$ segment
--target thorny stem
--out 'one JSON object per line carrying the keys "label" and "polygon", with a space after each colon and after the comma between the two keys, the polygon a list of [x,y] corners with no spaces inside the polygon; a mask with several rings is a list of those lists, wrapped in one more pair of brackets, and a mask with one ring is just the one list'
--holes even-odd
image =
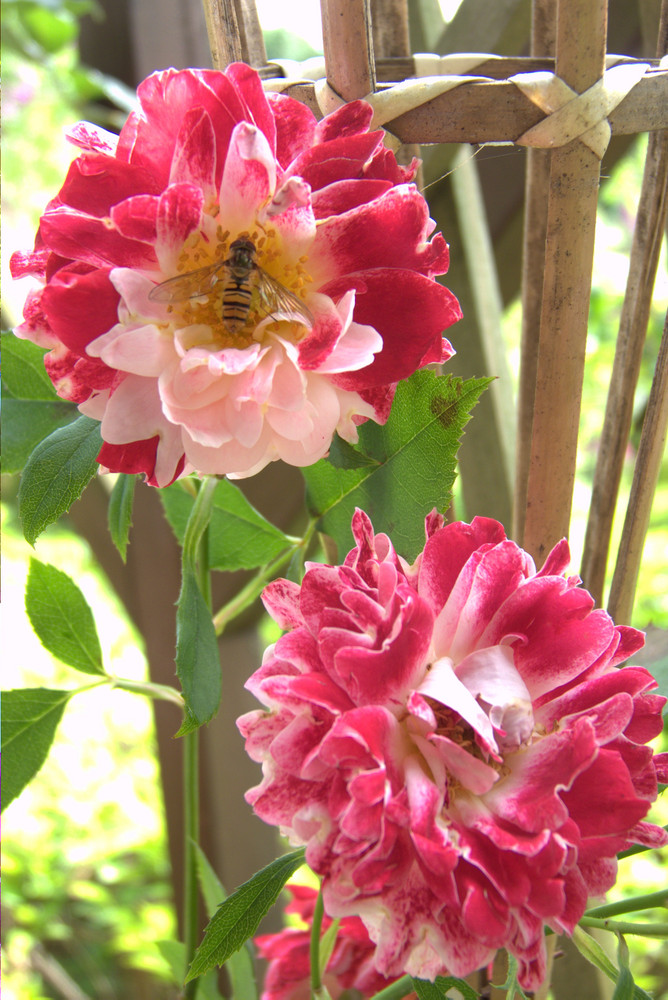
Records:
{"label": "thorny stem", "polygon": [[656,892],[630,898],[592,908],[586,911],[585,917],[607,918],[621,914],[643,910],[656,907],[668,907],[668,888]]}
{"label": "thorny stem", "polygon": [[627,934],[656,938],[668,938],[668,923],[634,923],[626,921],[617,921],[584,916],[580,919],[579,924],[584,927],[593,927],[616,933]]}
{"label": "thorny stem", "polygon": [[[195,954],[199,937],[197,867],[196,849],[199,842],[199,731],[195,730],[183,735],[184,865],[184,906],[183,921],[186,958],[185,967],[189,968]],[[184,564],[194,556],[198,584],[206,604],[211,608],[211,578],[208,555],[209,549],[209,537],[208,522],[216,481],[213,476],[201,482],[184,540]],[[194,1000],[198,990],[199,979],[193,979],[185,985],[183,993],[185,1000]]]}
{"label": "thorny stem", "polygon": [[[186,955],[185,970],[189,968],[196,950],[198,935],[198,897],[195,846],[199,838],[199,791],[198,787],[199,771],[199,744],[198,729],[183,735],[184,829],[185,834],[184,847],[184,915],[183,920]],[[193,979],[185,985],[183,995],[186,1000],[192,1000],[196,996],[199,979]]]}
{"label": "thorny stem", "polygon": [[183,709],[184,705],[184,701],[182,695],[174,688],[168,685],[157,684],[152,682],[136,681],[109,675],[109,682],[112,687],[138,694],[143,694],[154,699],[169,701]]}

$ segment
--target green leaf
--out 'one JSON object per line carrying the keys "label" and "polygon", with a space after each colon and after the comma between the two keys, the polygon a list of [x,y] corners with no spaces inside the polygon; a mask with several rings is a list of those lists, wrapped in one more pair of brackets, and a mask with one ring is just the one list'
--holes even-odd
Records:
{"label": "green leaf", "polygon": [[337,435],[334,435],[327,460],[334,468],[347,469],[363,468],[376,465],[375,461],[368,456],[363,454],[357,449]]}
{"label": "green leaf", "polygon": [[370,516],[376,532],[387,531],[400,555],[412,561],[424,545],[424,518],[434,508],[444,512],[449,502],[455,477],[456,456],[460,437],[474,405],[491,380],[486,378],[463,381],[453,376],[437,376],[431,371],[421,371],[399,385],[390,416],[384,427],[369,421],[360,428],[358,450],[375,463],[361,468],[334,468],[326,459],[304,470],[309,508],[319,519],[319,528],[331,536],[337,544],[341,559],[353,544],[350,526],[355,507],[360,507]]}
{"label": "green leaf", "polygon": [[613,995],[612,1000],[633,1000],[634,996],[635,986],[634,980],[629,967],[623,967],[620,971],[619,977]]}
{"label": "green leaf", "polygon": [[104,98],[121,110],[128,114],[137,109],[137,99],[135,91],[114,77],[103,73],[90,67],[79,65],[69,70],[69,80],[79,101],[84,102],[97,101]]}
{"label": "green leaf", "polygon": [[303,863],[304,849],[299,849],[274,861],[252,877],[223,902],[207,927],[203,940],[194,957],[186,982],[190,981],[217,965],[222,965],[255,933],[260,922],[277,899],[285,883]]}
{"label": "green leaf", "polygon": [[518,997],[522,1000],[527,1000],[526,994],[520,986],[517,979],[518,971],[518,962],[515,956],[508,952],[507,953],[508,968],[506,979],[503,984],[498,985],[498,989],[506,990],[507,1000],[513,1000]]}
{"label": "green leaf", "polygon": [[[212,569],[227,571],[256,568],[268,564],[290,545],[290,540],[279,530],[254,509],[238,488],[226,479],[221,479],[215,489],[209,536],[209,564]],[[168,520],[178,539],[182,544],[188,519],[194,500],[178,483],[160,491],[160,497]]]}
{"label": "green leaf", "polygon": [[101,447],[100,427],[99,422],[81,415],[76,421],[53,432],[35,448],[24,469],[18,493],[19,514],[23,523],[24,536],[31,546],[42,531],[61,516],[81,494],[97,469],[97,455]]}
{"label": "green leaf", "polygon": [[[585,959],[599,969],[615,983],[619,981],[620,973],[614,963],[598,942],[580,927],[576,926],[571,939]],[[634,983],[632,996],[634,1000],[652,1000],[650,994]]]}
{"label": "green leaf", "polygon": [[44,763],[66,704],[73,692],[69,691],[36,688],[6,691],[2,693],[2,751],[3,759],[2,810],[12,801],[34,777]]}
{"label": "green leaf", "polygon": [[41,5],[33,4],[26,4],[19,10],[22,24],[33,40],[46,52],[51,54],[59,51],[73,42],[78,37],[78,26],[76,19],[63,10],[57,14]]}
{"label": "green leaf", "polygon": [[109,501],[108,516],[109,531],[113,542],[120,554],[125,563],[130,528],[132,521],[132,510],[135,488],[138,477],[134,475],[120,474],[112,490]]}
{"label": "green leaf", "polygon": [[184,566],[181,592],[179,597],[176,620],[177,639],[176,656],[176,666],[186,705],[186,717],[176,736],[182,736],[209,721],[216,713],[221,698],[221,671],[218,644],[210,611],[200,591],[193,570]]}
{"label": "green leaf", "polygon": [[186,951],[184,943],[173,939],[166,939],[155,943],[161,955],[169,967],[175,985],[181,986],[185,972],[186,960]]}
{"label": "green leaf", "polygon": [[3,333],[1,337],[3,370],[2,377],[3,420],[2,435],[2,464],[4,473],[15,473],[22,470],[35,446],[55,429],[73,421],[79,414],[73,403],[59,399],[44,367],[44,350],[30,342],[21,340],[10,333]]}
{"label": "green leaf", "polygon": [[9,392],[11,398],[29,400],[52,401],[59,399],[45,368],[44,357],[46,350],[29,341],[20,339],[11,333],[5,332],[0,337],[3,371],[2,375],[5,392]]}
{"label": "green leaf", "polygon": [[[185,944],[179,941],[171,940],[164,940],[156,943],[157,948],[170,969],[175,985],[181,987],[185,975],[186,959],[186,951]],[[199,982],[198,995],[199,1000],[223,1000],[217,986],[217,973],[213,970],[208,974],[202,977]]]}
{"label": "green leaf", "polygon": [[324,974],[336,943],[340,923],[340,919],[336,918],[330,925],[320,939],[319,946],[319,967],[321,974]]}
{"label": "green leaf", "polygon": [[412,981],[418,1000],[451,1000],[447,995],[448,991],[455,987],[460,992],[465,1000],[478,1000],[478,993],[467,983],[461,979],[449,976],[447,977],[438,977],[434,983],[429,981],[412,978]]}
{"label": "green leaf", "polygon": [[577,925],[571,939],[585,959],[605,973],[611,979],[616,982],[618,975],[618,971],[614,963],[601,946],[594,938]]}
{"label": "green leaf", "polygon": [[8,474],[18,473],[23,469],[36,446],[56,428],[62,427],[73,422],[78,417],[78,411],[72,404],[64,401],[50,402],[18,400],[3,397],[2,456],[2,471]]}
{"label": "green leaf", "polygon": [[[247,941],[238,951],[231,955],[226,964],[232,987],[232,997],[247,1000],[257,1000],[257,989],[255,981],[252,955],[250,942]],[[213,917],[218,907],[226,898],[225,890],[201,848],[195,844],[199,882],[209,918]]]}
{"label": "green leaf", "polygon": [[30,568],[26,588],[26,610],[33,628],[43,646],[61,661],[83,672],[91,674],[105,674],[101,649],[92,612],[81,591],[67,574],[53,566],[31,559]]}
{"label": "green leaf", "polygon": [[214,915],[219,905],[225,900],[227,895],[222,884],[199,844],[194,844],[197,863],[197,870],[200,887],[205,903],[208,918]]}

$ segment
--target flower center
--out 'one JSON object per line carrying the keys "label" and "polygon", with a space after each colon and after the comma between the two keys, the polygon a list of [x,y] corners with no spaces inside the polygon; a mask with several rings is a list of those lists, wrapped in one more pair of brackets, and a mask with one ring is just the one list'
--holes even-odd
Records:
{"label": "flower center", "polygon": [[283,250],[281,237],[273,227],[256,225],[253,229],[233,235],[214,220],[215,235],[211,239],[201,230],[190,235],[184,243],[177,265],[177,275],[162,286],[171,312],[176,314],[179,327],[197,328],[189,346],[209,346],[216,350],[228,347],[241,349],[278,332],[284,338],[298,343],[312,323],[312,317],[305,303],[308,286],[312,279],[305,268],[306,256],[291,261]]}

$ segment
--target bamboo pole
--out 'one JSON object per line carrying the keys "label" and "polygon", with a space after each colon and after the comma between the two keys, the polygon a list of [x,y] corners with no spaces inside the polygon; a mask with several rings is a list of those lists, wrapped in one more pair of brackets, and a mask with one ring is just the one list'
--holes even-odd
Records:
{"label": "bamboo pole", "polygon": [[255,66],[262,66],[267,62],[262,33],[258,18],[254,0],[204,0],[204,9],[213,67],[222,70],[232,62],[243,61]]}
{"label": "bamboo pole", "polygon": [[[375,63],[381,58],[411,58],[409,22],[408,0],[371,0],[372,37]],[[402,145],[395,152],[398,162],[403,165],[410,165],[414,158],[420,158],[420,149],[418,144]],[[422,189],[424,181],[422,164],[419,166],[414,182]]]}
{"label": "bamboo pole", "polygon": [[371,0],[371,7],[374,51],[376,60],[380,58],[411,58],[409,27],[408,0]]}
{"label": "bamboo pole", "polygon": [[[668,131],[650,133],[640,198],[630,257],[629,272],[622,309],[615,356],[593,483],[592,497],[586,534],[581,572],[584,582],[598,604],[602,604],[605,574],[615,509],[632,419],[633,401],[640,368],[666,218],[668,199]],[[668,48],[668,0],[663,0],[657,56],[663,55]]]}
{"label": "bamboo pole", "polygon": [[608,611],[618,624],[630,624],[636,586],[640,569],[643,547],[649,523],[652,501],[657,483],[668,431],[668,317],[667,313],[653,381],[637,454],[633,481],[608,603]]}
{"label": "bamboo pole", "polygon": [[[524,545],[540,565],[551,547],[568,532],[573,492],[593,256],[600,162],[590,149],[577,140],[553,152],[552,156],[546,239],[546,253],[533,426],[525,526]],[[607,3],[603,0],[558,0],[556,51],[557,75],[579,93],[593,85],[603,74],[607,23]]]}
{"label": "bamboo pole", "polygon": [[[513,509],[513,539],[523,545],[538,357],[538,338],[541,315],[550,167],[550,151],[529,148],[527,154],[522,270],[522,323],[518,396],[514,498]],[[556,0],[533,0],[532,11],[531,56],[554,56],[556,27]]]}
{"label": "bamboo pole", "polygon": [[347,102],[367,96],[376,89],[375,69],[369,0],[352,3],[348,0],[321,0],[324,54],[329,86]]}

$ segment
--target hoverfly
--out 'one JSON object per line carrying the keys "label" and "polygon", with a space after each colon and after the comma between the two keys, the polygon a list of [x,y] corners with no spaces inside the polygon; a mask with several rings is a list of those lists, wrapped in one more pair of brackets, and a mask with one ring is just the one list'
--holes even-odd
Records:
{"label": "hoverfly", "polygon": [[232,242],[226,259],[171,278],[155,286],[149,293],[149,300],[166,303],[178,302],[212,293],[217,283],[223,281],[221,305],[223,327],[231,334],[235,334],[245,325],[253,303],[253,294],[257,291],[257,306],[266,316],[278,311],[298,314],[308,326],[313,326],[314,318],[301,299],[268,274],[256,261],[257,250],[255,245],[249,238],[239,238]]}

